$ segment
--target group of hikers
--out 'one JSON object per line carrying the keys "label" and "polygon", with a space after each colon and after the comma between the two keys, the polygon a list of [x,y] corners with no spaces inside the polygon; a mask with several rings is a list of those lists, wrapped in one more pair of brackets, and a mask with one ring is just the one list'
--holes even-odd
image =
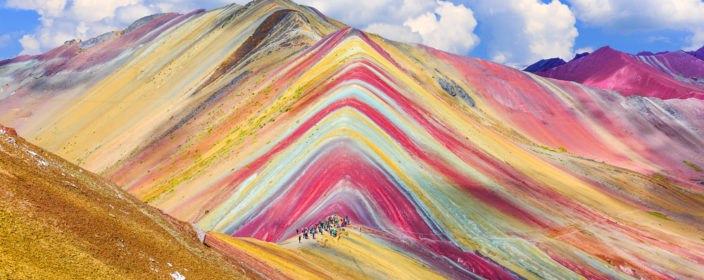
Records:
{"label": "group of hikers", "polygon": [[342,218],[335,213],[329,216],[325,219],[309,226],[301,229],[302,230],[296,229],[298,237],[300,243],[302,238],[309,239],[309,235],[314,240],[316,234],[324,234],[326,231],[332,238],[338,237],[341,231],[345,231],[345,227],[350,224],[350,220],[348,216]]}

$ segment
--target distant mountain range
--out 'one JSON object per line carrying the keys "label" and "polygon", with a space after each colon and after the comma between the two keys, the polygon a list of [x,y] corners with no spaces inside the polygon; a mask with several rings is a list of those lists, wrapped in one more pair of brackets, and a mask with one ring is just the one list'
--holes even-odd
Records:
{"label": "distant mountain range", "polygon": [[558,58],[541,60],[523,70],[546,77],[576,82],[600,88],[618,91],[625,96],[636,95],[666,99],[675,98],[693,98],[704,99],[704,47],[692,52],[677,51],[673,52],[663,52],[654,54],[650,52],[642,52],[635,55],[627,54],[613,49],[607,46],[587,55],[582,54],[567,63]]}

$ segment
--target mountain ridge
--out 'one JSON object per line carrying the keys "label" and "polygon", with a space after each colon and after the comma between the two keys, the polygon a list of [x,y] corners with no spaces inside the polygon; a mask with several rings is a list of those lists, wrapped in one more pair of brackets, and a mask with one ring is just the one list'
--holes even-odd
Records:
{"label": "mountain ridge", "polygon": [[[616,90],[627,96],[634,94],[644,96],[651,96],[665,99],[674,98],[701,98],[704,87],[704,60],[696,56],[696,52],[686,52],[682,51],[653,53],[644,51],[634,55],[623,53],[606,46],[597,50],[599,57],[593,57],[584,61],[576,59],[586,56],[584,53],[577,56],[565,66],[561,63],[555,64],[543,65],[547,60],[541,60],[523,70],[550,78],[572,81],[604,89]],[[639,87],[645,83],[649,86]]]}

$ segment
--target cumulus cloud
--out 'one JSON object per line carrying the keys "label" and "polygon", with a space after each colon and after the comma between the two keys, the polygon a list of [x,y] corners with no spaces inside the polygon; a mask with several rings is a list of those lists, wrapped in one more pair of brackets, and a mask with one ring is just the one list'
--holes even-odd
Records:
{"label": "cumulus cloud", "polygon": [[21,54],[35,54],[40,52],[40,44],[38,40],[36,39],[34,35],[24,35],[19,41],[21,45],[22,45],[24,49]]}
{"label": "cumulus cloud", "polygon": [[704,45],[704,28],[700,29],[698,29],[693,31],[693,35],[687,40],[689,44],[682,49],[684,49],[688,51],[692,50],[696,50],[703,47]]}
{"label": "cumulus cloud", "polygon": [[372,33],[379,34],[389,39],[404,42],[421,42],[422,38],[420,34],[411,30],[408,26],[399,25],[384,23],[373,23],[366,27],[365,31]]}
{"label": "cumulus cloud", "polygon": [[63,10],[66,5],[66,0],[7,0],[5,4],[6,7],[11,8],[21,9],[28,10],[34,10],[38,12],[41,16],[52,17],[58,16]]}
{"label": "cumulus cloud", "polygon": [[700,0],[672,0],[668,1],[656,0],[568,0],[578,19],[590,25],[607,28],[614,31],[623,32],[631,32],[640,31],[645,32],[661,30],[675,30],[688,31],[692,34],[687,40],[691,45],[687,48],[698,48],[704,44],[704,3]]}
{"label": "cumulus cloud", "polygon": [[492,1],[480,0],[473,0],[471,5],[481,23],[483,34],[491,34],[482,42],[486,43],[488,57],[497,62],[515,65],[527,65],[543,58],[558,57],[565,59],[571,59],[574,54],[573,49],[575,40],[578,35],[576,25],[576,19],[569,7],[558,0],[553,0],[549,3],[544,3],[539,0],[496,0]]}
{"label": "cumulus cloud", "polygon": [[24,35],[19,41],[23,48],[22,54],[37,54],[58,46],[64,42],[73,39],[88,39],[106,32],[122,29],[139,18],[156,13],[171,12],[188,12],[200,8],[216,8],[232,2],[228,0],[207,0],[196,3],[185,0],[103,0],[99,1],[91,0],[8,0],[4,3],[6,8],[29,10],[35,10],[40,16],[40,25],[33,33]]}
{"label": "cumulus cloud", "polygon": [[454,4],[450,1],[406,0],[340,0],[336,1],[322,0],[299,0],[298,3],[315,7],[327,15],[348,24],[393,40],[415,43],[420,43],[447,51],[462,54],[466,54],[479,43],[479,39],[474,33],[477,22],[471,9],[461,4]]}
{"label": "cumulus cloud", "polygon": [[432,11],[439,4],[431,0],[337,0],[333,1],[327,0],[298,0],[297,3],[314,7],[328,16],[341,21],[352,26],[360,27],[375,24],[392,24],[398,26],[402,26],[403,22],[410,18],[416,17],[428,11]]}
{"label": "cumulus cloud", "polygon": [[404,22],[404,26],[409,27],[411,31],[418,33],[422,39],[422,43],[430,46],[456,53],[465,54],[479,43],[479,38],[472,32],[478,24],[473,15],[472,10],[461,5],[455,5],[449,2],[438,1],[439,6],[432,12],[427,12],[416,18],[410,19]]}

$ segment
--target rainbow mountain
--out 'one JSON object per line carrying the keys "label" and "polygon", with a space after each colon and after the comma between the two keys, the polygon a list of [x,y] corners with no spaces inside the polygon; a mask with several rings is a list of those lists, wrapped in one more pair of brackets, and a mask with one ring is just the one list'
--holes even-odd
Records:
{"label": "rainbow mountain", "polygon": [[[138,198],[180,220],[194,224],[208,232],[204,242],[239,260],[244,266],[266,278],[577,279],[698,279],[704,266],[704,100],[641,97],[543,77],[486,61],[448,53],[420,45],[399,43],[346,26],[309,7],[282,0],[272,0],[185,14],[161,14],[142,19],[128,28],[84,42],[72,41],[41,55],[20,57],[0,62],[0,123],[13,127],[29,141],[106,178]],[[336,213],[349,216],[353,222],[343,239],[298,242],[296,230]]]}

